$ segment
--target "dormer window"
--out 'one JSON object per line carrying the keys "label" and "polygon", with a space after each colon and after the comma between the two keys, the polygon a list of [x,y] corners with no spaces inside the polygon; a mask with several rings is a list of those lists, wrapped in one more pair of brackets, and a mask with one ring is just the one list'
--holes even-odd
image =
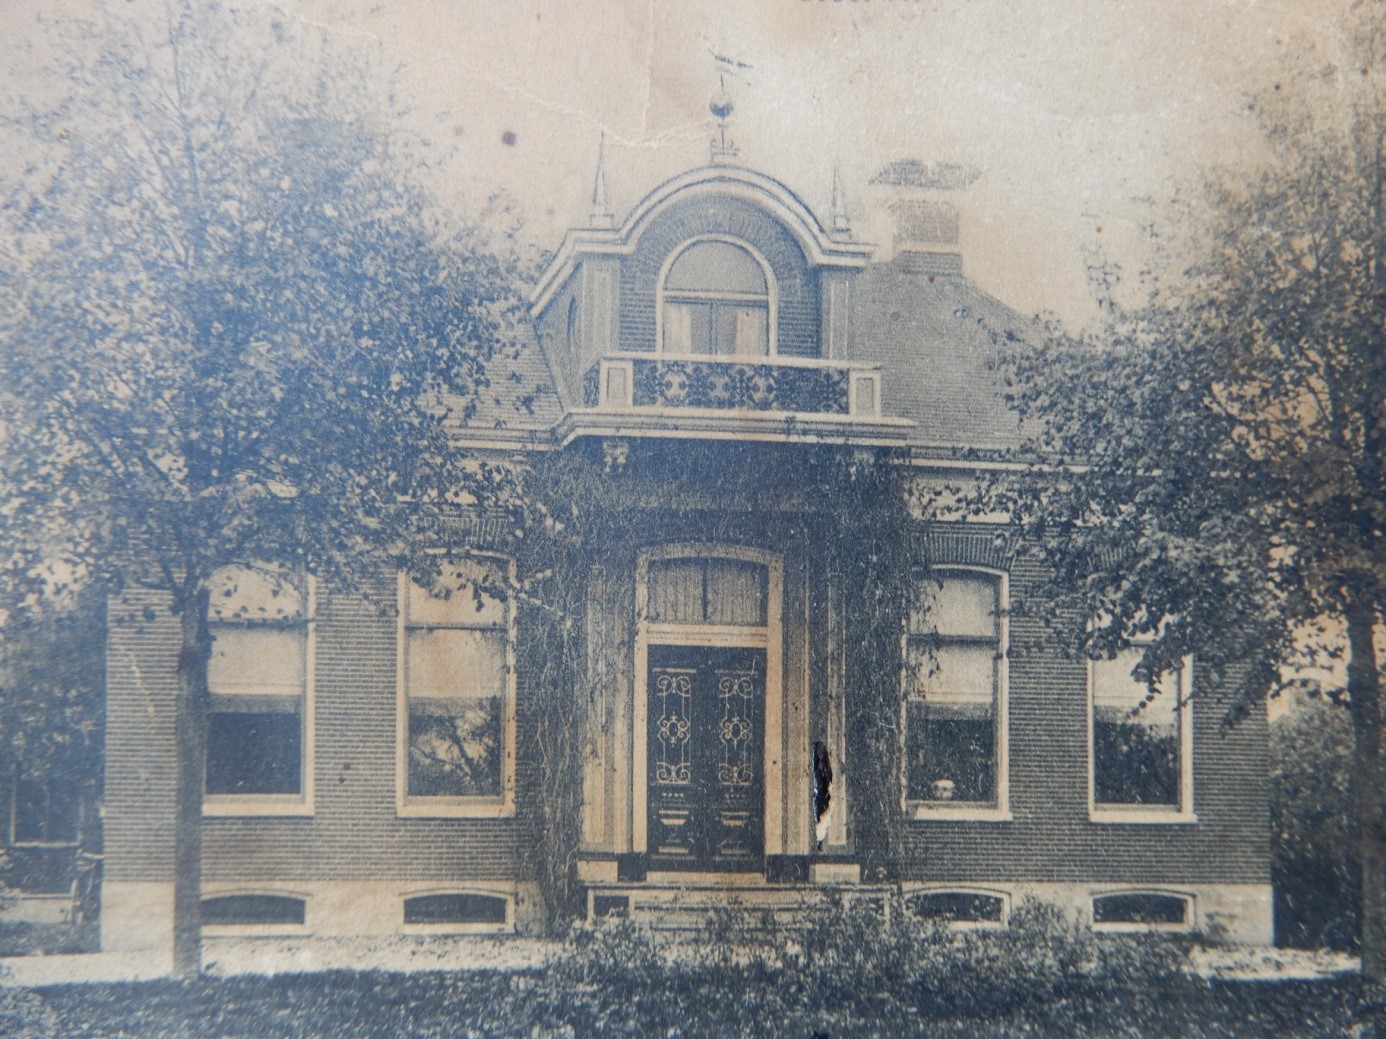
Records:
{"label": "dormer window", "polygon": [[660,285],[662,322],[661,348],[664,354],[758,357],[773,353],[774,303],[773,279],[766,263],[743,244],[730,239],[702,238],[686,244],[672,255]]}

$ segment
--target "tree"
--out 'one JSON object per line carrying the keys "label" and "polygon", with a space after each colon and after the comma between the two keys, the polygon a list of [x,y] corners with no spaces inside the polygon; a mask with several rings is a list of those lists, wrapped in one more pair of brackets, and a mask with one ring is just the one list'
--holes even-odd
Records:
{"label": "tree", "polygon": [[1337,617],[1345,633],[1346,686],[1321,690],[1348,710],[1354,733],[1354,826],[1362,870],[1361,946],[1366,977],[1386,981],[1386,749],[1382,743],[1381,671],[1375,640],[1386,609],[1386,214],[1383,206],[1382,4],[1357,4],[1344,61],[1301,87],[1332,96],[1332,104],[1303,103],[1278,87],[1253,105],[1265,130],[1266,160],[1259,170],[1215,171],[1186,213],[1196,262],[1134,306],[1106,300],[1103,327],[1079,334],[1051,327],[1048,345],[1034,349],[1010,343],[1003,366],[1034,466],[1023,479],[996,480],[973,504],[1012,512],[1052,576],[1043,592],[1055,630],[1076,653],[1099,658],[1150,637],[1136,674],[1151,683],[1191,653],[1231,700],[1230,720],[1297,679],[1281,674],[1308,625]]}
{"label": "tree", "polygon": [[449,428],[472,415],[491,353],[505,342],[514,302],[501,245],[478,226],[449,223],[421,183],[420,145],[397,129],[398,108],[373,77],[371,59],[289,31],[290,20],[273,9],[184,1],[155,30],[108,11],[100,24],[55,29],[52,105],[22,99],[6,128],[26,145],[23,173],[4,186],[0,382],[6,388],[3,467],[0,471],[0,587],[12,609],[38,604],[57,582],[78,581],[158,589],[181,619],[174,950],[178,973],[200,971],[200,822],[206,742],[209,583],[225,566],[270,566],[323,576],[337,588],[359,587],[389,566],[436,573],[425,546],[444,543],[449,506],[484,504],[503,476],[459,458]]}

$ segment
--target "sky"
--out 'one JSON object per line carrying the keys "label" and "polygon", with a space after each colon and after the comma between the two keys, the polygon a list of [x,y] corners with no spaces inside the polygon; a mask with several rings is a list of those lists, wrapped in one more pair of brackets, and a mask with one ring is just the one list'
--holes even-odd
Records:
{"label": "sky", "polygon": [[[447,204],[475,208],[496,189],[513,195],[529,236],[542,248],[556,248],[567,228],[585,222],[599,142],[605,136],[607,179],[618,217],[664,179],[706,162],[714,122],[707,105],[719,88],[714,52],[744,65],[727,82],[741,162],[784,181],[827,220],[834,169],[838,169],[856,232],[868,242],[890,240],[881,197],[867,182],[886,163],[900,159],[965,163],[982,175],[958,197],[965,269],[984,289],[1026,314],[1050,310],[1077,323],[1093,312],[1085,265],[1096,252],[1134,272],[1146,257],[1147,231],[1173,190],[1212,165],[1244,166],[1259,154],[1247,99],[1331,54],[1341,0],[729,0],[539,2],[534,0],[390,0],[380,3],[301,0],[280,5],[303,23],[363,45],[399,71],[413,126],[434,142]],[[90,0],[8,0],[0,9],[8,89],[23,91],[42,47],[37,15],[59,20],[77,15]],[[109,0],[129,17],[157,19],[160,0]]]}

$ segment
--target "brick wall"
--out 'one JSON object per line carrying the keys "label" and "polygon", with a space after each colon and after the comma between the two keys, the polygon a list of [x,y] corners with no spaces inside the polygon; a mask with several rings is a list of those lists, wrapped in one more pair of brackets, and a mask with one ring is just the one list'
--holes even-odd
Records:
{"label": "brick wall", "polygon": [[[1263,709],[1227,731],[1221,724],[1227,704],[1195,661],[1193,712],[1193,823],[1096,823],[1089,819],[1086,670],[1083,663],[1045,654],[1013,654],[1009,665],[1010,803],[1012,822],[909,821],[899,870],[906,879],[941,881],[1075,881],[1141,883],[1269,883],[1267,721]],[[1015,617],[1011,622],[1012,647],[1040,637],[1039,620]],[[1033,567],[1022,563],[1011,570],[1013,598],[1038,576]]]}
{"label": "brick wall", "polygon": [[[1080,662],[1016,653],[1009,665],[1011,822],[908,821],[899,872],[907,880],[996,882],[1267,883],[1268,877],[1266,722],[1263,711],[1224,731],[1222,702],[1203,670],[1195,668],[1193,805],[1198,822],[1187,824],[1094,823],[1088,816],[1086,673]],[[395,620],[360,598],[320,588],[318,595],[315,813],[310,817],[207,818],[205,825],[205,876],[209,882],[401,880],[533,880],[534,782],[524,660],[519,663],[517,816],[509,819],[400,819],[395,807]],[[178,626],[158,597],[141,592],[111,606],[106,799],[107,876],[115,882],[171,880],[173,859],[174,757],[173,713]],[[949,536],[931,546],[942,562],[994,564],[1001,549],[991,537]],[[1011,629],[1013,647],[1039,635],[1036,620],[1015,617]],[[1023,565],[1012,570],[1013,595],[1021,593],[1037,574]],[[129,612],[142,619],[126,624],[115,619]]]}
{"label": "brick wall", "polygon": [[174,722],[177,654],[180,642],[179,620],[169,613],[165,597],[148,592],[132,592],[123,598],[113,598],[108,605],[107,707],[104,836],[106,861],[103,874],[107,880],[135,882],[172,879],[173,872],[176,770]]}
{"label": "brick wall", "polygon": [[[398,818],[395,798],[396,620],[360,598],[319,588],[317,633],[315,811],[311,817],[216,817],[204,819],[204,880],[210,882],[395,879],[403,881],[530,879],[526,815],[505,819],[436,819]],[[145,595],[136,604],[155,609],[155,622],[111,626],[106,840],[109,878],[119,881],[166,881],[172,878],[174,782],[174,696],[178,625],[157,597]],[[532,780],[522,764],[517,779],[523,800]],[[521,747],[527,738],[521,709]]]}

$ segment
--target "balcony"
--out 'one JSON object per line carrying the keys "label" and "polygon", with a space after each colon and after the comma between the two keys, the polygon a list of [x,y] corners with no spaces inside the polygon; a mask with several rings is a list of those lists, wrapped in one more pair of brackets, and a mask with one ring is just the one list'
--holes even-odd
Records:
{"label": "balcony", "polygon": [[583,374],[583,409],[569,416],[570,435],[673,435],[694,436],[728,434],[763,439],[899,443],[913,423],[882,414],[882,374],[879,366],[851,361],[790,357],[684,357],[626,352],[604,355]]}
{"label": "balcony", "polygon": [[880,368],[851,362],[796,358],[779,358],[769,361],[713,358],[672,358],[635,354],[604,356],[584,374],[585,406],[600,409],[656,408],[691,408],[738,411],[851,416],[874,419],[880,415]]}

